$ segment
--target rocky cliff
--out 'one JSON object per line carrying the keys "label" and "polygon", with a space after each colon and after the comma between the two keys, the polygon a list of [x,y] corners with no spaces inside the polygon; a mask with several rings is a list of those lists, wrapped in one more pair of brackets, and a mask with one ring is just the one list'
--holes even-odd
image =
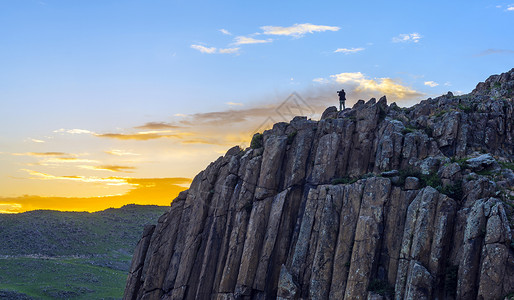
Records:
{"label": "rocky cliff", "polygon": [[492,76],[467,95],[455,96],[450,93],[407,108],[387,104],[386,97],[357,102],[352,108],[339,112],[333,107],[327,108],[319,122],[296,116],[290,123],[278,123],[270,130],[254,136],[251,149],[234,147],[196,176],[189,190],[181,193],[172,203],[169,211],[160,218],[156,227],[146,227],[134,255],[123,299],[494,299],[500,299],[514,291],[514,246],[511,234],[514,199],[514,69],[504,74]]}

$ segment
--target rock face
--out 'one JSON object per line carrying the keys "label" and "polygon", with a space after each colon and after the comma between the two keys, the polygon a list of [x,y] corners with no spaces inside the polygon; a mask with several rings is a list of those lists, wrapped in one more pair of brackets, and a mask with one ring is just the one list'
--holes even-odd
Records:
{"label": "rock face", "polygon": [[394,104],[388,106],[385,97],[358,102],[353,108],[338,112],[333,107],[327,110],[319,122],[296,116],[290,123],[279,123],[256,138],[262,139],[258,149],[234,147],[196,176],[189,190],[181,193],[172,203],[169,211],[160,218],[156,227],[146,228],[134,256],[123,299],[434,299],[500,299],[514,291],[514,246],[511,233],[514,197],[513,161],[514,157],[514,69],[507,73],[490,77],[470,94],[456,97],[451,94],[424,101],[410,108],[401,108]]}

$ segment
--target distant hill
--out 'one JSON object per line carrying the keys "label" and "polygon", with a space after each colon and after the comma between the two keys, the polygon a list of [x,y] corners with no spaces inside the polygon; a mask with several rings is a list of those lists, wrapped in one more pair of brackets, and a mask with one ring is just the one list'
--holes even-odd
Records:
{"label": "distant hill", "polygon": [[114,299],[121,298],[132,254],[141,234],[143,225],[154,223],[170,207],[134,205],[130,204],[117,209],[109,209],[95,213],[81,212],[65,212],[46,210],[31,211],[19,214],[0,214],[0,299],[54,299],[58,298],[73,299]]}

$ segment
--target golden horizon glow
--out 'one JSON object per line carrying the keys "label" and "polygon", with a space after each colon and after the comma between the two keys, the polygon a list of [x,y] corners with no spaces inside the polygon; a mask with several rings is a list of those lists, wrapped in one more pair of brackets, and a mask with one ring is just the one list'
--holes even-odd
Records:
{"label": "golden horizon glow", "polygon": [[94,212],[104,210],[108,208],[118,208],[124,205],[131,204],[168,206],[177,195],[188,188],[192,180],[189,178],[125,178],[126,183],[134,187],[126,193],[121,195],[112,195],[93,197],[45,197],[33,195],[26,195],[18,197],[0,197],[0,213],[6,214],[21,213],[34,210],[80,211]]}

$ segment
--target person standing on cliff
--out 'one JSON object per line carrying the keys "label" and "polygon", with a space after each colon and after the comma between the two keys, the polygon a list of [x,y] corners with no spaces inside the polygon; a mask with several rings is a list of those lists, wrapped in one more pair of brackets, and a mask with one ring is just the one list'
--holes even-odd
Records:
{"label": "person standing on cliff", "polygon": [[342,90],[337,92],[339,96],[340,107],[340,111],[344,109],[345,109],[345,102],[346,98],[345,97],[345,92],[343,88]]}

